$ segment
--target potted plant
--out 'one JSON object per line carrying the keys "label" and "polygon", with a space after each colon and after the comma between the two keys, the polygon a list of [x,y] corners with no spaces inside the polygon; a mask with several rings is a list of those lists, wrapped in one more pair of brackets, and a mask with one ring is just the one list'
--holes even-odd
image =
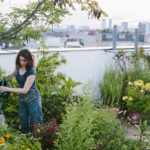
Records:
{"label": "potted plant", "polygon": [[140,123],[140,122],[142,119],[144,115],[142,114],[145,114],[149,112],[150,112],[150,83],[144,83],[144,81],[140,80],[135,80],[137,81],[129,82],[128,81],[127,91],[127,95],[123,96],[122,99],[122,100],[126,102],[127,107],[128,111],[128,115],[132,122],[133,123]]}

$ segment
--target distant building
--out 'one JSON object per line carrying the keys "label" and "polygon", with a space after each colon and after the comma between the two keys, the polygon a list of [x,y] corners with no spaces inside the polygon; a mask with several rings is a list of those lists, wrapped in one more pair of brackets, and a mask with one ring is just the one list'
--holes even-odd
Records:
{"label": "distant building", "polygon": [[139,32],[141,33],[145,33],[146,32],[146,28],[145,24],[140,22],[138,25]]}
{"label": "distant building", "polygon": [[112,19],[109,19],[109,30],[112,30]]}
{"label": "distant building", "polygon": [[150,22],[140,22],[138,26],[139,32],[142,33],[150,33]]}
{"label": "distant building", "polygon": [[79,29],[81,31],[89,30],[91,28],[88,26],[80,26]]}
{"label": "distant building", "polygon": [[132,33],[135,32],[135,28],[131,28],[131,27],[127,30]]}
{"label": "distant building", "polygon": [[123,22],[121,23],[122,31],[127,32],[128,30],[128,22]]}
{"label": "distant building", "polygon": [[74,33],[76,30],[75,25],[69,25],[71,26],[67,26],[67,31],[70,33]]}
{"label": "distant building", "polygon": [[101,30],[105,30],[107,28],[106,23],[106,19],[102,19],[101,24]]}
{"label": "distant building", "polygon": [[150,22],[145,22],[145,31],[146,33],[150,33]]}

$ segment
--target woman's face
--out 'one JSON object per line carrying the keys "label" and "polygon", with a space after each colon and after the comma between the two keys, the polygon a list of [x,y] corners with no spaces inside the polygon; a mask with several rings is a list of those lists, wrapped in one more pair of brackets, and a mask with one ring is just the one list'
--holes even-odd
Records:
{"label": "woman's face", "polygon": [[28,61],[27,59],[21,56],[19,58],[20,65],[21,67],[25,67],[27,65]]}

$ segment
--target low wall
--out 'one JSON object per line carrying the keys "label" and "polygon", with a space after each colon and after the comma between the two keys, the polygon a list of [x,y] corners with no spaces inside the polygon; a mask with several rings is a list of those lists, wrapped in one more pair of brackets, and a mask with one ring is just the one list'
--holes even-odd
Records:
{"label": "low wall", "polygon": [[[66,61],[68,62],[64,65],[59,66],[56,72],[60,72],[64,73],[68,78],[69,76],[74,80],[83,83],[83,84],[79,86],[74,90],[76,90],[78,94],[82,93],[82,86],[88,83],[91,82],[92,86],[92,95],[95,97],[99,97],[99,90],[98,85],[103,76],[105,70],[112,62],[113,57],[114,53],[109,51],[108,53],[109,48],[101,49],[103,48],[87,48],[71,49],[73,48],[67,49],[63,49],[59,48],[61,49],[54,49],[48,50],[51,52],[49,53],[59,52],[60,55],[65,57]],[[18,50],[9,51],[2,51],[1,49],[0,56],[0,67],[8,72],[14,69],[15,65],[15,60]],[[36,56],[40,53],[38,53],[38,50],[31,50],[34,54],[36,57],[36,63],[38,63],[39,57]]]}

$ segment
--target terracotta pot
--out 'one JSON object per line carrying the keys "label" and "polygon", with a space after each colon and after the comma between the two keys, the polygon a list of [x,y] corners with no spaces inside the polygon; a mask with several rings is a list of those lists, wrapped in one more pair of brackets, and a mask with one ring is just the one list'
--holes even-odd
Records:
{"label": "terracotta pot", "polygon": [[130,119],[131,122],[135,124],[139,124],[142,120],[142,113],[140,112],[129,112],[128,115]]}

